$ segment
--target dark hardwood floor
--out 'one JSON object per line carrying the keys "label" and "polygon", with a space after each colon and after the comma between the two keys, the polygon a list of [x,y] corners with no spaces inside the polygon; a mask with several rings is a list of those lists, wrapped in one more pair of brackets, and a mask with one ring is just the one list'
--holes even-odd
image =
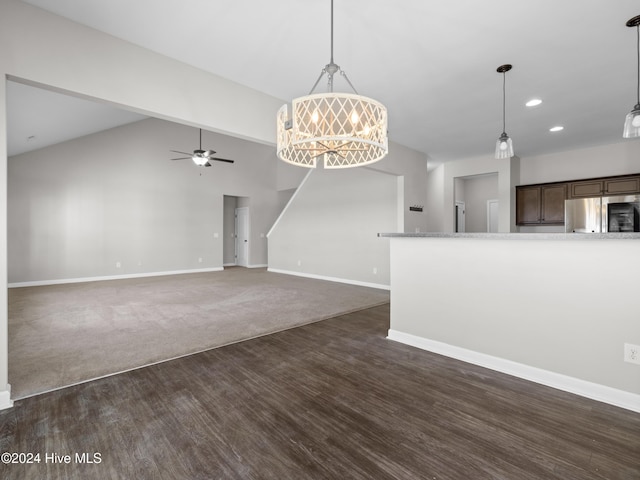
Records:
{"label": "dark hardwood floor", "polygon": [[[581,479],[640,479],[640,415],[386,340],[390,310],[386,305],[30,398],[15,402],[14,408],[0,412],[0,452],[40,453],[40,463],[0,465],[1,479],[474,479]],[[65,455],[71,455],[70,463],[53,463]]]}

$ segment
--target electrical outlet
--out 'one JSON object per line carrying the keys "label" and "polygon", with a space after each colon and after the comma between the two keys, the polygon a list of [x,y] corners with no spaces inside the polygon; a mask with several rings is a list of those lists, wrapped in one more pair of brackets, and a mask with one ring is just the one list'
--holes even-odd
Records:
{"label": "electrical outlet", "polygon": [[624,343],[624,361],[626,362],[638,364],[640,365],[640,346]]}

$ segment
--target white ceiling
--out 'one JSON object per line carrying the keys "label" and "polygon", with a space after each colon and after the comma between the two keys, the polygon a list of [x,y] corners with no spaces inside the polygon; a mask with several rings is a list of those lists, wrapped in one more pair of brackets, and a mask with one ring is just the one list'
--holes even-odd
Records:
{"label": "white ceiling", "polygon": [[[346,72],[359,93],[382,101],[389,110],[389,139],[428,154],[433,162],[492,154],[496,140],[502,131],[502,77],[495,68],[509,62],[514,68],[506,75],[507,107],[507,133],[513,138],[515,154],[524,157],[622,141],[623,119],[636,103],[636,31],[625,26],[626,20],[640,14],[639,0],[410,0],[335,0],[334,60]],[[24,0],[36,6],[288,101],[308,93],[330,56],[330,0],[161,0]],[[536,108],[524,107],[524,103],[535,96],[544,101]],[[336,78],[336,90],[349,91],[348,85]],[[549,127],[564,125],[564,131],[550,134]]]}
{"label": "white ceiling", "polygon": [[57,93],[47,90],[9,81],[7,85],[7,115],[8,157],[41,148],[68,140],[147,118],[142,115],[120,109],[115,107]]}

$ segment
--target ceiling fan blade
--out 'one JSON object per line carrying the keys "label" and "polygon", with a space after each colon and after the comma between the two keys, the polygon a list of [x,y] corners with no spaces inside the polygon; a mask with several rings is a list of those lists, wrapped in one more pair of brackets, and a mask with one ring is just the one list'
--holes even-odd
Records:
{"label": "ceiling fan blade", "polygon": [[204,155],[207,157],[209,157],[215,154],[217,152],[212,150],[208,150],[204,152]]}
{"label": "ceiling fan blade", "polygon": [[212,165],[208,162],[204,164],[204,167],[211,167]]}
{"label": "ceiling fan blade", "polygon": [[191,157],[180,157],[182,158],[177,158],[169,159],[172,161],[178,160],[191,159]]}
{"label": "ceiling fan blade", "polygon": [[213,160],[218,161],[229,163],[234,163],[234,160],[223,159],[223,158],[210,157],[209,160]]}
{"label": "ceiling fan blade", "polygon": [[177,153],[185,155],[192,156],[193,154],[194,153],[189,153],[180,151],[170,150],[170,152]]}

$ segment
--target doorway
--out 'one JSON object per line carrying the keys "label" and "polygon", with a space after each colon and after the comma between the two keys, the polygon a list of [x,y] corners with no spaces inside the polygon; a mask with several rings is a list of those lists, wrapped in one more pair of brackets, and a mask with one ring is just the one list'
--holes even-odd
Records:
{"label": "doorway", "polygon": [[248,267],[249,263],[249,207],[241,207],[235,209],[235,247],[236,265],[246,267]]}
{"label": "doorway", "polygon": [[455,233],[461,233],[465,232],[465,203],[460,201],[455,201]]}

